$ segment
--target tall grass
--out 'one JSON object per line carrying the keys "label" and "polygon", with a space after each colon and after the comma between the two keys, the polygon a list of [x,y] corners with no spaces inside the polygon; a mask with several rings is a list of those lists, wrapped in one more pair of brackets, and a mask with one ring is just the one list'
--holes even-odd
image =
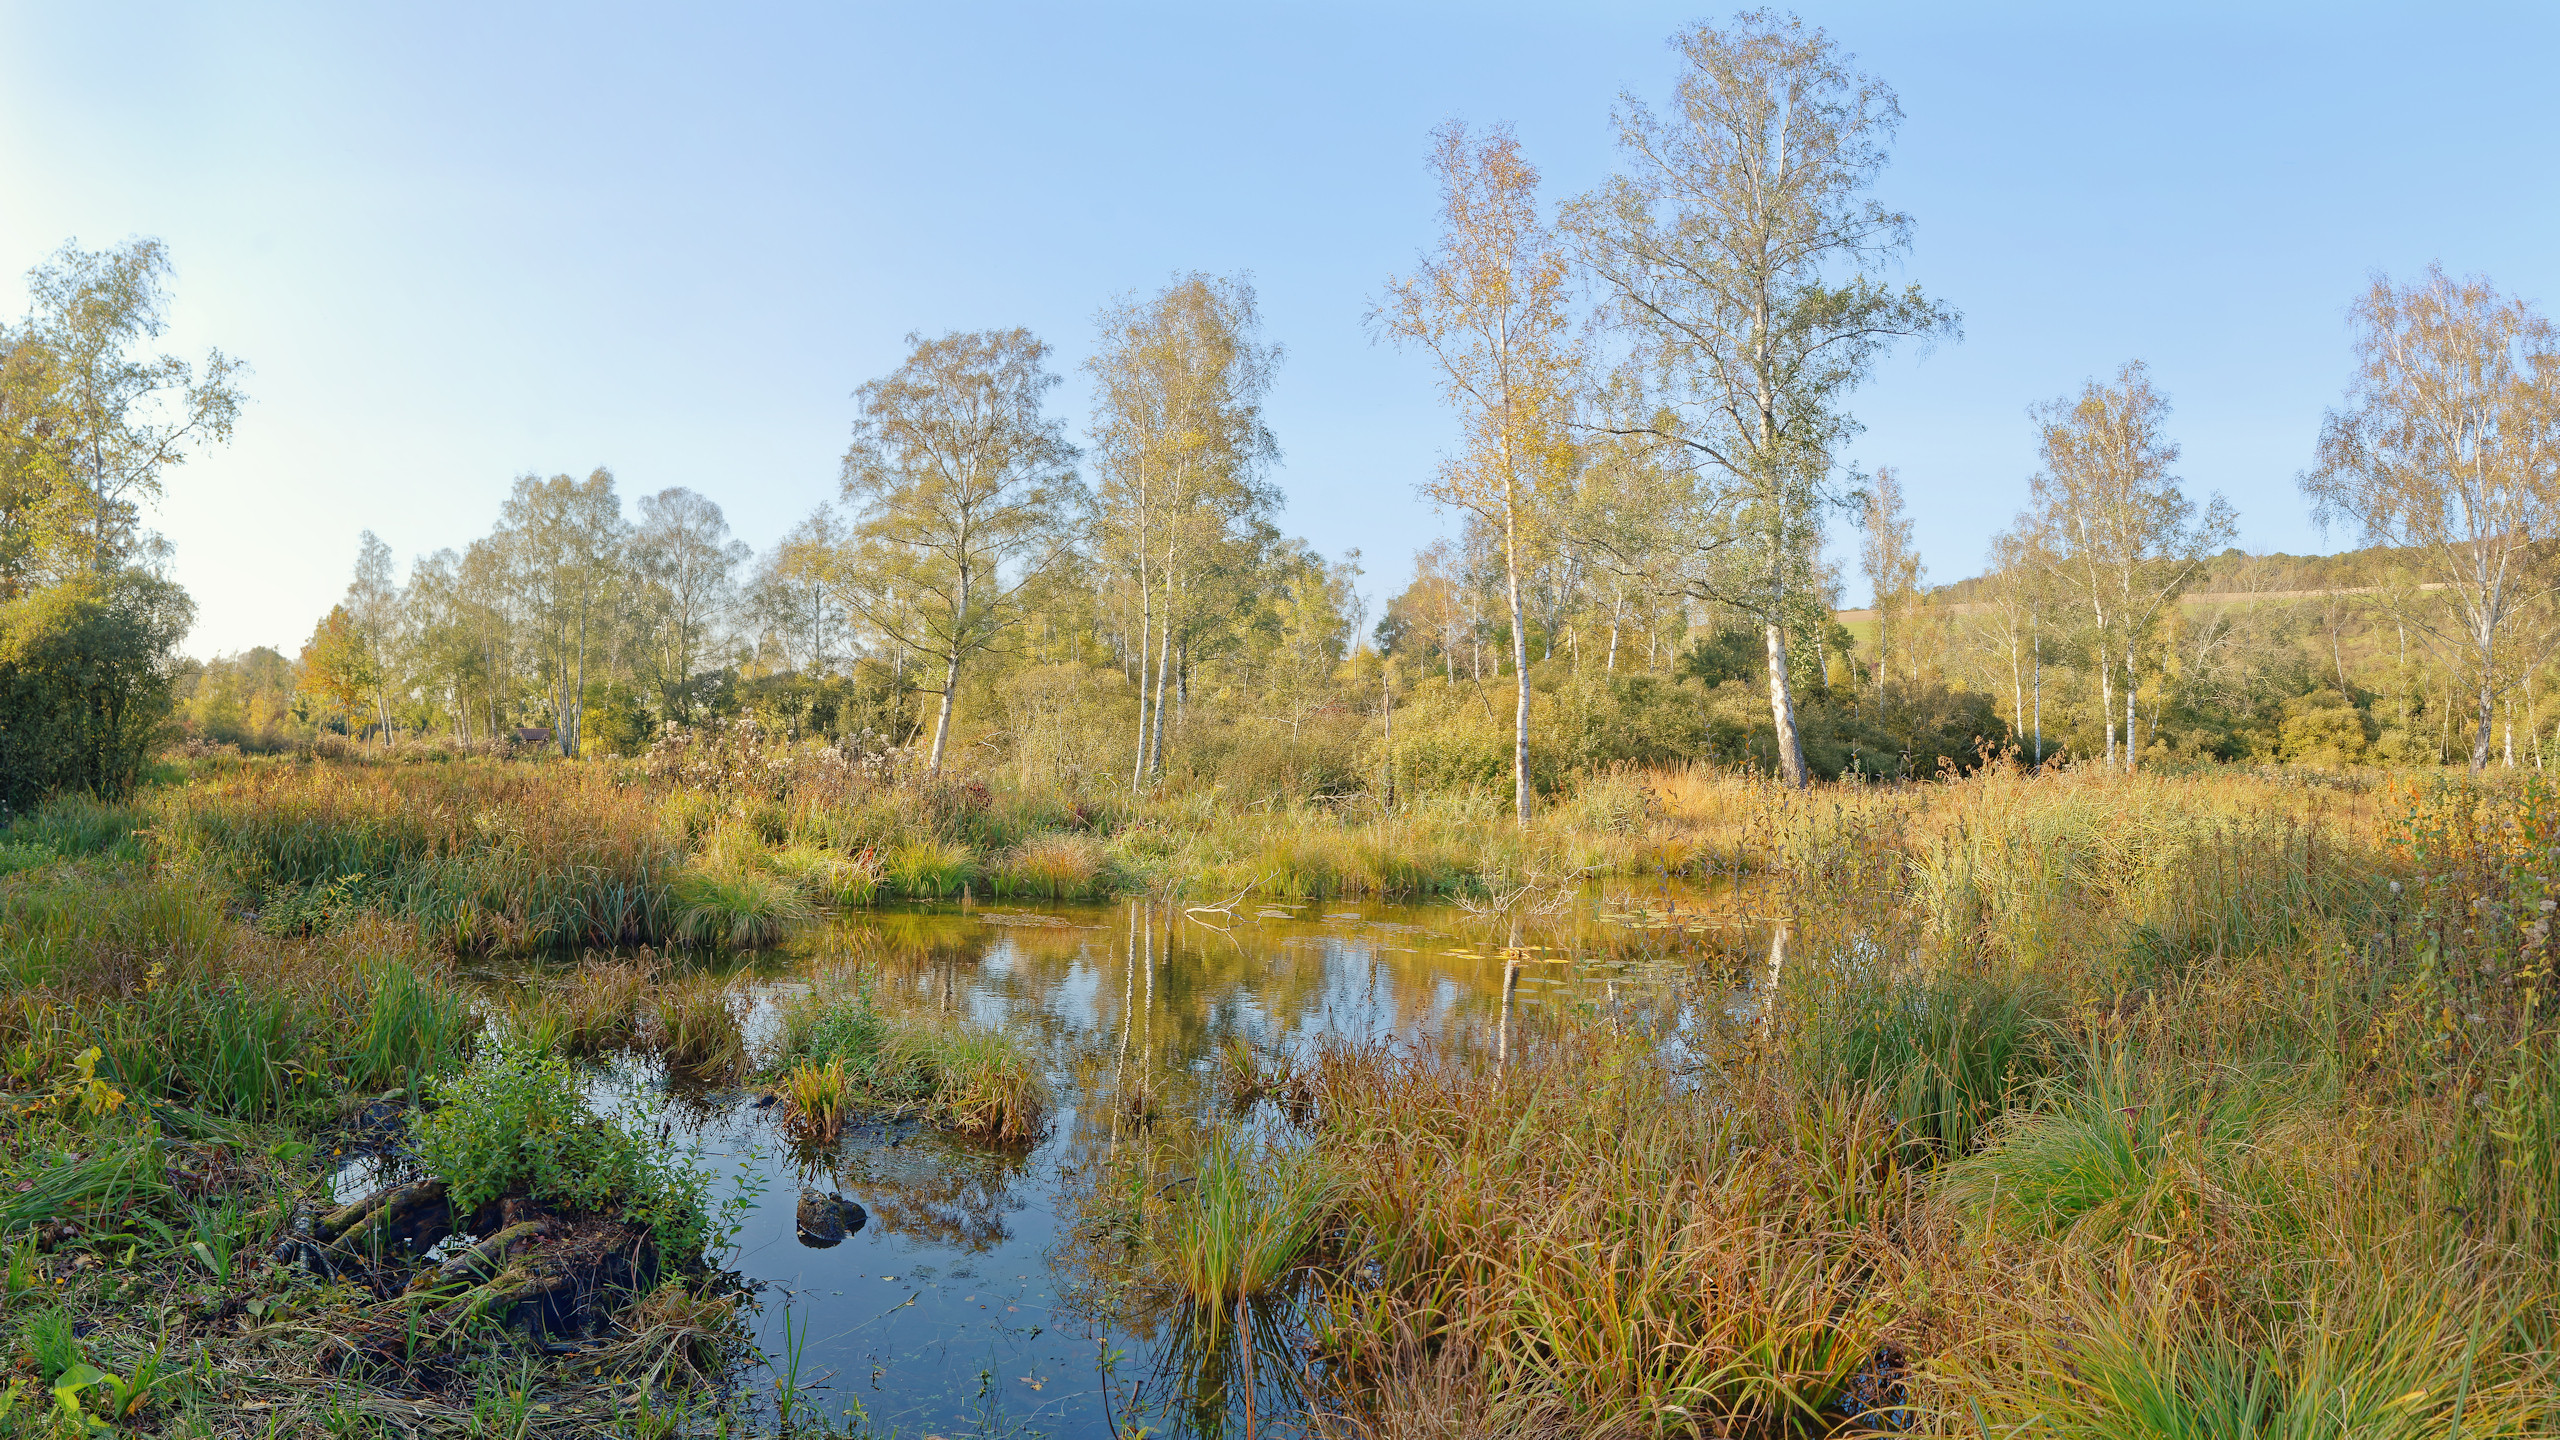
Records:
{"label": "tall grass", "polygon": [[158,851],[172,863],[219,877],[251,899],[361,878],[370,903],[466,950],[528,951],[571,945],[611,945],[662,940],[671,920],[668,891],[684,858],[647,797],[572,767],[463,763],[425,767],[323,764],[247,766],[154,796]]}
{"label": "tall grass", "polygon": [[1951,973],[1898,979],[1866,973],[1815,999],[1805,1025],[1791,1037],[1787,1061],[1814,1085],[1848,1082],[1877,1093],[1912,1163],[1969,1153],[1983,1132],[2053,1069],[2064,1043],[2051,999],[2034,986]]}
{"label": "tall grass", "polygon": [[1233,1126],[1211,1129],[1188,1161],[1187,1172],[1164,1187],[1164,1217],[1151,1228],[1161,1270],[1214,1325],[1240,1300],[1256,1299],[1276,1291],[1312,1248],[1331,1202],[1333,1185],[1313,1151],[1259,1144]]}
{"label": "tall grass", "polygon": [[1326,1292],[1330,1355],[1357,1405],[1388,1408],[1432,1354],[1463,1356],[1480,1391],[1559,1407],[1595,1432],[1648,1428],[1671,1416],[1709,1432],[1815,1428],[1888,1336],[1898,1304],[1866,1283],[1907,1205],[1910,1184],[1879,1108],[1850,1096],[1743,1107],[1678,1085],[1642,1042],[1580,1028],[1550,1036],[1514,1067],[1468,1051],[1330,1047],[1317,1064],[1317,1153],[1337,1180],[1350,1257]]}
{"label": "tall grass", "polygon": [[681,944],[720,949],[757,949],[772,946],[813,919],[812,908],[788,879],[752,870],[717,867],[687,870],[677,878],[671,897],[674,919],[668,936]]}

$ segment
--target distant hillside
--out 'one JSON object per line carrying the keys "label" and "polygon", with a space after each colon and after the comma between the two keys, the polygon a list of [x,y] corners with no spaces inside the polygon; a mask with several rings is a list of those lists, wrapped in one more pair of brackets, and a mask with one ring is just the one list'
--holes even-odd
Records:
{"label": "distant hillside", "polygon": [[[2251,596],[2271,599],[2304,598],[2333,590],[2358,589],[2383,583],[2395,567],[2418,570],[2412,550],[2380,546],[2328,555],[2252,554],[2233,548],[2209,561],[2207,572],[2187,589],[2190,601]],[[1929,588],[1933,601],[1958,606],[1974,602],[1987,577],[1975,576]]]}

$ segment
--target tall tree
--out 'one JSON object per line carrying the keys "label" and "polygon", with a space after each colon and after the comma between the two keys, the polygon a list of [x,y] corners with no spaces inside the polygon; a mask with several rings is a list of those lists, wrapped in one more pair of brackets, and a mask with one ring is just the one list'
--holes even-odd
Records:
{"label": "tall tree", "polygon": [[165,247],[157,239],[137,238],[111,250],[87,251],[69,243],[28,276],[33,310],[15,340],[42,349],[52,390],[46,441],[79,497],[78,532],[56,538],[77,548],[90,568],[103,572],[125,562],[136,540],[139,506],[159,497],[164,471],[183,462],[195,447],[228,441],[243,399],[237,382],[245,367],[217,349],[209,352],[201,367],[176,355],[144,353],[144,346],[165,332],[170,264]]}
{"label": "tall tree", "polygon": [[1870,197],[1902,115],[1891,89],[1854,67],[1828,36],[1791,17],[1754,10],[1723,29],[1703,24],[1673,39],[1684,65],[1668,115],[1626,96],[1616,116],[1626,169],[1566,212],[1582,263],[1629,346],[1628,361],[1652,403],[1626,407],[1605,423],[1617,434],[1649,436],[1678,456],[1697,489],[1684,539],[1686,592],[1761,623],[1781,775],[1791,785],[1807,780],[1789,678],[1788,630],[1826,622],[1812,588],[1823,507],[1843,502],[1833,452],[1857,428],[1844,402],[1895,340],[1954,335],[1957,316],[1914,286],[1894,290],[1875,277],[1908,248],[1911,220]]}
{"label": "tall tree", "polygon": [[[2042,764],[2041,701],[2043,574],[2045,567],[2033,551],[2032,530],[2022,525],[1992,536],[1988,564],[1972,615],[1977,635],[2007,669],[2012,695],[2011,734],[2029,738],[2031,763]],[[2029,702],[2031,685],[2034,702],[2032,721]]]}
{"label": "tall tree", "polygon": [[[1177,649],[1201,618],[1197,583],[1246,528],[1275,510],[1278,496],[1265,477],[1280,452],[1262,416],[1262,403],[1281,355],[1279,346],[1260,341],[1257,298],[1247,278],[1219,279],[1195,273],[1181,277],[1149,299],[1126,296],[1101,312],[1101,346],[1085,366],[1094,379],[1095,534],[1103,552],[1127,571],[1137,588],[1140,698],[1132,789],[1163,770],[1165,696]],[[1150,697],[1146,672],[1151,645],[1155,670]]]}
{"label": "tall tree", "polygon": [[343,603],[352,626],[352,640],[363,651],[363,669],[372,681],[367,700],[374,711],[380,742],[387,750],[392,740],[391,696],[401,682],[397,660],[402,622],[402,594],[395,575],[393,554],[389,546],[370,530],[361,531],[358,561]]}
{"label": "tall tree", "polygon": [[853,537],[829,504],[820,504],[767,551],[748,588],[746,603],[765,667],[813,677],[833,673],[854,659],[853,611],[847,590],[861,581],[851,568]]}
{"label": "tall tree", "polygon": [[700,700],[697,683],[714,658],[719,636],[735,598],[735,574],[750,558],[749,546],[732,539],[720,506],[688,488],[672,487],[638,500],[640,520],[631,540],[631,570],[638,603],[633,607],[642,632],[641,667],[664,718],[677,724],[691,723]]}
{"label": "tall tree", "polygon": [[1479,137],[1455,120],[1436,129],[1430,167],[1441,187],[1442,235],[1411,275],[1393,278],[1370,318],[1398,343],[1422,348],[1440,365],[1446,396],[1462,413],[1465,451],[1445,462],[1427,492],[1436,502],[1466,509],[1499,533],[1515,676],[1513,787],[1517,821],[1525,827],[1532,817],[1528,751],[1531,698],[1521,581],[1546,533],[1545,509],[1570,482],[1573,458],[1566,422],[1578,361],[1565,310],[1567,261],[1539,212],[1537,171],[1522,154],[1509,126],[1494,126]]}
{"label": "tall tree", "polygon": [[843,495],[859,507],[846,598],[868,623],[917,654],[939,661],[944,672],[928,767],[938,774],[945,754],[962,669],[1018,620],[1026,587],[1043,579],[1066,550],[1079,487],[1072,466],[1076,451],[1041,406],[1058,378],[1044,367],[1050,349],[1024,329],[907,337],[911,352],[898,368],[855,392],[860,414],[843,465]]}
{"label": "tall tree", "polygon": [[2077,399],[2060,399],[2035,407],[2043,466],[2031,481],[2032,527],[2053,574],[2090,616],[2097,651],[2107,763],[2118,763],[2113,687],[2119,672],[2124,682],[2122,766],[2129,773],[2137,767],[2136,707],[2140,650],[2166,611],[2235,532],[2236,520],[2226,500],[2214,494],[2200,516],[2171,471],[2180,451],[2163,430],[2168,407],[2141,362],[2129,362],[2111,385],[2091,380]]}
{"label": "tall tree", "polygon": [[610,471],[598,466],[583,482],[563,473],[546,479],[530,475],[517,479],[494,538],[506,560],[506,580],[535,672],[546,693],[556,744],[564,756],[578,756],[591,666],[601,674],[601,660],[610,650],[624,585],[628,530]]}
{"label": "tall tree", "polygon": [[1864,533],[1860,562],[1871,586],[1877,641],[1877,682],[1880,692],[1890,669],[1892,646],[1917,604],[1924,568],[1913,541],[1914,523],[1906,509],[1899,479],[1889,467],[1879,467],[1868,490],[1860,521]]}
{"label": "tall tree", "polygon": [[2343,407],[2326,414],[2316,468],[2299,481],[2322,525],[2351,521],[2369,542],[2399,547],[2441,587],[2446,608],[2404,607],[2404,619],[2442,638],[2464,659],[2477,714],[2469,765],[2475,773],[2488,762],[2504,638],[2519,608],[2547,581],[2531,572],[2532,546],[2549,539],[2560,516],[2560,351],[2551,323],[2522,300],[2501,296],[2486,279],[2454,280],[2432,265],[2422,280],[2404,288],[2379,275],[2351,313],[2358,366]]}

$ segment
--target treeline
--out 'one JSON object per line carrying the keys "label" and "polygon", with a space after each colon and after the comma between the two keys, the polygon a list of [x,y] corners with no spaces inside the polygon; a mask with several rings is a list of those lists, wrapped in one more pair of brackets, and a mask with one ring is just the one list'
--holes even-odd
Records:
{"label": "treeline", "polygon": [[[520,478],[485,538],[409,564],[368,532],[348,591],[292,659],[264,650],[182,671],[169,659],[186,612],[134,518],[166,467],[230,428],[233,364],[139,354],[159,323],[158,246],[62,255],[37,273],[35,311],[9,337],[0,603],[62,597],[12,614],[0,676],[18,697],[70,694],[131,655],[130,676],[67,708],[22,698],[0,744],[51,746],[45,784],[105,785],[129,773],[173,686],[186,733],[211,744],[550,745],[568,756],[640,751],[674,728],[739,719],[901,763],[1133,788],[1193,775],[1246,794],[1303,798],[1452,788],[1501,794],[1524,821],[1543,786],[1609,764],[1708,759],[1782,777],[1925,776],[2010,754],[2025,762],[2541,762],[2554,578],[2541,540],[2560,520],[2560,345],[2534,309],[2478,280],[2377,281],[2352,312],[2358,374],[2306,453],[2305,498],[2374,559],[2252,560],[2232,548],[2237,516],[2182,488],[2167,399],[2138,361],[2035,409],[2040,462],[1980,578],[1931,588],[1896,474],[1848,466],[1849,397],[1892,345],[1954,341],[1959,317],[1919,287],[1882,278],[1908,253],[1912,220],[1873,197],[1901,114],[1890,90],[1816,29],[1764,11],[1682,32],[1669,106],[1619,106],[1620,166],[1592,191],[1553,205],[1512,133],[1445,125],[1433,138],[1441,233],[1372,303],[1372,332],[1429,360],[1458,421],[1457,442],[1419,490],[1461,523],[1370,626],[1355,552],[1331,560],[1284,536],[1265,398],[1281,363],[1246,278],[1188,274],[1099,311],[1080,427],[1052,411],[1053,353],[1021,329],[911,336],[902,362],[861,386],[833,495],[761,555],[736,540],[713,500],[679,487],[625,502],[609,472]],[[1826,539],[1853,526],[1875,608],[1848,627]]]}
{"label": "treeline", "polygon": [[2321,764],[2379,763],[2543,766],[2554,742],[2540,713],[2560,638],[2560,552],[2548,539],[2560,517],[2560,337],[2532,307],[2477,278],[2457,280],[2434,268],[2407,285],[2378,277],[2350,311],[2358,369],[2340,406],[2329,412],[2299,483],[2320,524],[2358,534],[2367,550],[2318,560],[2246,556],[2227,547],[2236,519],[2218,496],[2199,509],[2171,473],[2180,451],[2167,432],[2167,403],[2139,364],[2036,411],[2042,460],[2016,522],[1993,539],[1988,573],[1942,593],[1926,590],[1897,485],[1882,471],[1864,497],[1864,564],[1876,598],[1871,624],[1878,684],[1944,674],[1999,697],[2034,757],[2065,753],[2131,769],[2145,762],[2264,759]]}

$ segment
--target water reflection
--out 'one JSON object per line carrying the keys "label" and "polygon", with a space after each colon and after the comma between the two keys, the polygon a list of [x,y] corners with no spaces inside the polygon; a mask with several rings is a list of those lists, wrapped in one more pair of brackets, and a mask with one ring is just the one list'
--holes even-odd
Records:
{"label": "water reflection", "polygon": [[[1563,1005],[1660,1010],[1682,1004],[1679,982],[1715,965],[1748,977],[1768,962],[1766,942],[1732,895],[1654,888],[1591,896],[1559,916],[1491,921],[1444,908],[1279,903],[1202,914],[1163,904],[886,911],[841,922],[759,976],[751,1036],[769,1037],[774,1009],[821,967],[864,966],[881,1007],[1004,1028],[1037,1047],[1058,1091],[1050,1134],[1031,1148],[980,1143],[899,1119],[857,1119],[827,1153],[791,1156],[769,1111],[748,1096],[708,1097],[692,1112],[706,1154],[765,1186],[744,1227],[740,1268],[763,1286],[758,1338],[770,1356],[798,1347],[802,1369],[833,1372],[821,1403],[887,1431],[1112,1437],[1124,1423],[1199,1436],[1239,1433],[1249,1411],[1264,1428],[1302,1405],[1304,1317],[1291,1297],[1266,1298],[1213,1318],[1143,1292],[1115,1269],[1115,1247],[1072,1234],[1068,1194],[1126,1145],[1165,1139],[1241,1110],[1279,1124],[1274,1100],[1237,1081],[1237,1072],[1306,1057],[1322,1039],[1448,1039],[1491,1046],[1511,1064],[1521,1017]],[[869,1222],[824,1249],[801,1244],[794,1214],[805,1183],[861,1205]]]}

